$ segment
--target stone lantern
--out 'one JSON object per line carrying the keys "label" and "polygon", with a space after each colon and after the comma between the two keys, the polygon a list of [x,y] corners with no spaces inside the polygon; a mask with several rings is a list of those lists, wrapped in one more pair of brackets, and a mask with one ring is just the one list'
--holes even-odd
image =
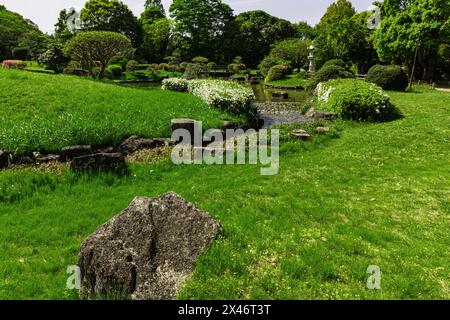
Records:
{"label": "stone lantern", "polygon": [[309,57],[308,55],[309,63],[309,68],[308,72],[309,74],[313,74],[315,71],[315,66],[314,57],[315,49],[314,45],[312,45],[308,47],[309,51]]}

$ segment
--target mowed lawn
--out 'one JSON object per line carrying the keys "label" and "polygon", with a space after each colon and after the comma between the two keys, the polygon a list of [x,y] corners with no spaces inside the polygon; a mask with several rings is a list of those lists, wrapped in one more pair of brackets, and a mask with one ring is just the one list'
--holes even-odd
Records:
{"label": "mowed lawn", "polygon": [[145,137],[170,137],[170,123],[172,118],[191,118],[202,120],[205,128],[216,128],[222,124],[224,120],[240,120],[232,116],[212,108],[204,103],[198,98],[187,94],[157,90],[148,90],[122,87],[112,84],[101,83],[88,79],[84,79],[71,76],[38,74],[20,71],[0,69],[0,149],[10,149],[15,155],[28,155],[35,151],[44,152],[58,152],[62,147],[79,144],[90,144],[94,146],[110,146],[119,144],[131,135],[137,135]]}
{"label": "mowed lawn", "polygon": [[[77,293],[66,289],[66,266],[75,264],[81,242],[102,224],[126,207],[136,195],[155,196],[170,190],[177,192],[220,220],[225,230],[225,235],[215,243],[199,261],[194,274],[180,293],[179,298],[203,299],[450,299],[450,150],[450,94],[437,92],[421,87],[413,93],[390,93],[394,102],[406,117],[394,122],[378,124],[345,123],[340,139],[308,143],[287,142],[282,145],[280,174],[273,176],[261,176],[257,166],[174,166],[168,161],[152,165],[133,164],[130,176],[121,178],[113,176],[79,177],[67,172],[61,175],[25,170],[0,172],[0,298],[43,299],[75,299]],[[368,265],[378,265],[382,271],[381,290],[373,291],[366,289]]]}

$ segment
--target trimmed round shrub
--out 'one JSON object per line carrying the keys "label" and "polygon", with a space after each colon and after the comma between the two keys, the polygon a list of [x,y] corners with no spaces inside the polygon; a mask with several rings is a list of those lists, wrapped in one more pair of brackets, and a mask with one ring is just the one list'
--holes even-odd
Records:
{"label": "trimmed round shrub", "polygon": [[333,79],[338,79],[355,78],[355,75],[350,71],[342,67],[335,65],[329,65],[323,67],[313,75],[313,76],[309,81],[307,87],[309,89],[315,89],[319,83],[327,81]]}
{"label": "trimmed round shrub", "polygon": [[193,63],[206,64],[204,65],[208,64],[209,60],[209,59],[204,57],[198,56],[200,57],[196,57],[192,59],[192,60]]}
{"label": "trimmed round shrub", "polygon": [[122,75],[123,70],[121,66],[116,64],[112,65],[111,65],[107,68],[107,72],[111,75],[114,76],[118,76]]}
{"label": "trimmed round shrub", "polygon": [[366,81],[376,84],[385,90],[401,91],[405,91],[408,86],[408,77],[405,71],[400,66],[394,65],[383,66],[385,65],[374,65],[368,72],[366,77]]}
{"label": "trimmed round shrub", "polygon": [[384,92],[382,88],[374,84],[354,79],[335,79],[324,83],[320,83],[317,88],[318,106],[319,110],[335,112],[338,117],[349,120],[364,121],[384,121],[393,119],[399,114],[397,110],[390,101],[390,97]]}
{"label": "trimmed round shrub", "polygon": [[331,59],[333,60],[329,60],[323,64],[322,68],[325,67],[333,65],[334,66],[339,66],[346,69],[347,65],[342,59]]}
{"label": "trimmed round shrub", "polygon": [[129,71],[133,71],[138,70],[139,66],[139,63],[138,62],[134,60],[130,60],[127,64],[126,66],[126,70]]}
{"label": "trimmed round shrub", "polygon": [[123,71],[124,70],[125,70],[129,61],[130,61],[129,59],[121,55],[116,55],[109,60],[108,65],[120,65]]}
{"label": "trimmed round shrub", "polygon": [[275,65],[270,69],[266,79],[268,81],[272,81],[281,80],[285,78],[292,73],[292,68],[288,65]]}

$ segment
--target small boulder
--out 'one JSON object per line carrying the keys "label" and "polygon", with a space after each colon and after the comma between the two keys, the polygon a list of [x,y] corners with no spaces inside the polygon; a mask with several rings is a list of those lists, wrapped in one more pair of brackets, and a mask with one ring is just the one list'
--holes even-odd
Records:
{"label": "small boulder", "polygon": [[312,118],[315,120],[322,120],[322,119],[330,121],[334,119],[335,113],[331,112],[326,112],[316,111],[312,114]]}
{"label": "small boulder", "polygon": [[141,138],[137,136],[131,136],[131,137],[127,139],[117,148],[117,152],[122,153],[126,155],[128,155],[140,150],[145,149],[151,149],[159,147],[166,145],[166,142],[161,139],[151,139]]}
{"label": "small boulder", "polygon": [[330,130],[330,128],[328,127],[317,127],[316,129],[316,133],[321,134],[328,134]]}
{"label": "small boulder", "polygon": [[289,94],[286,92],[273,92],[272,95],[273,98],[275,98],[288,99],[289,98]]}
{"label": "small boulder", "polygon": [[295,130],[290,134],[295,138],[303,141],[307,141],[311,140],[311,135],[309,134],[304,130]]}
{"label": "small boulder", "polygon": [[44,163],[55,162],[60,161],[61,158],[60,155],[54,154],[50,154],[48,155],[40,155],[36,157],[36,159],[38,163]]}
{"label": "small boulder", "polygon": [[92,154],[74,158],[71,162],[70,165],[71,170],[78,172],[91,171],[107,171],[121,173],[125,173],[128,171],[124,155],[120,153],[95,153],[97,154]]}
{"label": "small boulder", "polygon": [[8,167],[10,163],[10,157],[11,155],[9,151],[7,150],[0,150],[0,169],[2,169]]}
{"label": "small boulder", "polygon": [[75,158],[78,157],[89,154],[93,154],[91,145],[78,145],[76,146],[71,146],[63,148],[60,153],[61,161],[70,161]]}
{"label": "small boulder", "polygon": [[81,247],[78,263],[81,273],[81,281],[80,298],[86,298],[113,297],[122,299],[145,300],[166,300],[175,298],[177,291],[186,279],[192,274],[196,261],[209,245],[222,231],[220,224],[207,213],[200,210],[175,193],[168,193],[156,198],[138,197],[121,213],[102,226],[84,241]]}

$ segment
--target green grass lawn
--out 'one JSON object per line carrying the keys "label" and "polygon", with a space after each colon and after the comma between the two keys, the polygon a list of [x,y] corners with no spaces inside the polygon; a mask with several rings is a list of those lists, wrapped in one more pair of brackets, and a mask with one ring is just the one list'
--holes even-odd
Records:
{"label": "green grass lawn", "polygon": [[285,78],[285,79],[274,81],[266,81],[267,85],[284,87],[288,88],[292,88],[296,87],[296,88],[300,87],[304,88],[307,84],[307,80],[298,78],[294,75],[292,75]]}
{"label": "green grass lawn", "polygon": [[[180,294],[180,298],[205,299],[450,299],[450,196],[449,191],[450,95],[421,88],[419,93],[389,93],[405,117],[395,122],[373,124],[344,122],[340,138],[335,140],[316,137],[312,142],[285,142],[281,149],[281,168],[278,176],[259,176],[259,168],[254,166],[175,166],[166,161],[151,165],[132,164],[130,176],[121,178],[109,175],[78,177],[66,171],[62,175],[24,170],[0,172],[0,298],[76,299],[76,292],[65,290],[67,265],[75,264],[81,242],[102,224],[126,207],[136,195],[155,196],[170,190],[177,192],[220,220],[226,232],[200,260],[193,275]],[[366,290],[366,270],[369,265],[379,265],[382,272],[381,291]],[[107,98],[126,91],[92,83]],[[75,93],[70,97],[84,99],[95,89],[88,86],[83,93],[75,78]],[[38,97],[37,102],[45,101],[30,81],[31,91]],[[49,92],[48,103],[59,91],[44,87]],[[29,101],[30,95],[23,98],[17,93],[14,101]]]}
{"label": "green grass lawn", "polygon": [[37,74],[14,70],[0,69],[0,148],[7,148],[17,155],[29,154],[35,151],[54,152],[65,146],[77,144],[92,144],[93,146],[116,145],[129,136],[134,134],[146,137],[170,137],[170,121],[174,118],[192,118],[204,121],[204,127],[218,127],[224,119],[239,120],[234,117],[210,107],[198,98],[188,94],[157,90],[142,90],[134,88],[127,88],[72,76]]}

